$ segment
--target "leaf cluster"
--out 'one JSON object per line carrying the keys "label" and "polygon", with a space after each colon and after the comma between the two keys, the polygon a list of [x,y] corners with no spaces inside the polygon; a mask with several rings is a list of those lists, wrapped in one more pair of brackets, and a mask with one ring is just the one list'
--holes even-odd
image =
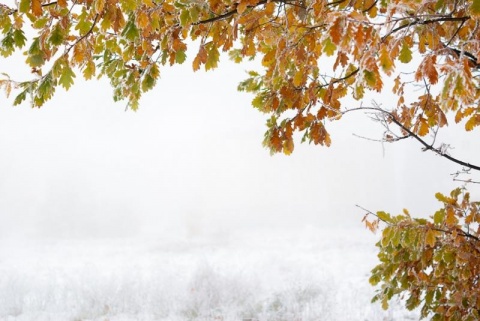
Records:
{"label": "leaf cluster", "polygon": [[372,285],[381,285],[373,301],[379,300],[384,308],[388,308],[388,302],[393,296],[400,295],[404,300],[406,307],[411,310],[420,307],[421,317],[428,317],[432,320],[478,320],[480,316],[480,291],[478,291],[478,283],[480,275],[480,202],[470,201],[470,194],[457,187],[448,197],[438,192],[435,197],[442,203],[442,207],[429,219],[413,219],[406,210],[402,215],[392,216],[384,212],[377,212],[375,222],[369,222],[369,225],[376,224],[380,221],[387,225],[382,232],[381,239],[377,244],[379,251],[378,257],[381,262],[372,271],[370,281]]}
{"label": "leaf cluster", "polygon": [[[453,112],[456,123],[466,119],[465,128],[472,131],[480,122],[478,71],[480,40],[477,30],[479,1],[461,2],[457,0],[427,1],[342,1],[330,2],[323,0],[230,0],[224,1],[154,0],[79,0],[75,1],[21,0],[16,8],[0,7],[0,54],[6,57],[25,47],[26,61],[35,77],[29,84],[5,80],[0,83],[10,95],[12,89],[21,89],[13,104],[19,104],[27,93],[34,97],[33,106],[40,107],[53,96],[56,86],[70,87],[79,71],[85,79],[105,76],[110,79],[115,100],[127,99],[131,108],[137,109],[141,95],[155,86],[160,74],[161,66],[185,63],[187,56],[187,46],[194,44],[199,48],[192,60],[193,69],[215,69],[218,65],[221,51],[227,51],[234,61],[257,58],[261,60],[263,71],[252,73],[238,88],[254,94],[253,106],[270,117],[263,144],[273,152],[290,154],[294,148],[294,132],[302,133],[304,141],[327,146],[332,144],[326,122],[338,120],[348,110],[341,101],[347,95],[361,101],[369,91],[383,92],[385,77],[395,77],[393,91],[398,97],[398,103],[388,107],[397,120],[416,135],[425,136],[435,128],[447,125],[446,113]],[[420,86],[424,93],[405,99],[406,86]],[[27,21],[34,27],[34,34],[27,39],[25,33]],[[407,77],[403,72],[407,66],[413,69],[414,77]],[[321,57],[330,57],[331,65],[319,64]],[[442,90],[432,93],[431,86],[440,86]],[[64,66],[54,72],[50,66],[60,65]],[[414,62],[415,51],[421,59]]]}

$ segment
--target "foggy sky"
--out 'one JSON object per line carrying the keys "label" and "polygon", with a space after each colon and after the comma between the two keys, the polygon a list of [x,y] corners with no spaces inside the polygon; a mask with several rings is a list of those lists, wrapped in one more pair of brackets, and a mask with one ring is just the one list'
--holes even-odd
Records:
{"label": "foggy sky", "polygon": [[[373,210],[384,210],[398,213],[406,206],[415,215],[429,215],[440,206],[434,199],[435,191],[448,192],[456,186],[449,175],[459,168],[435,155],[421,151],[421,146],[411,140],[386,145],[353,136],[352,133],[371,138],[381,138],[382,128],[361,113],[348,115],[338,122],[328,125],[332,135],[332,147],[328,148],[298,143],[292,156],[279,155],[271,156],[261,145],[267,117],[250,106],[252,95],[236,92],[237,83],[246,77],[245,66],[224,61],[215,72],[192,72],[189,64],[161,69],[161,79],[154,90],[145,95],[137,112],[125,111],[126,102],[114,103],[110,86],[106,80],[86,82],[77,77],[75,86],[66,92],[59,87],[55,96],[40,109],[31,109],[27,103],[12,108],[12,100],[0,95],[0,231],[1,235],[71,237],[125,236],[140,233],[160,233],[176,228],[186,234],[226,233],[228,229],[309,225],[322,226],[359,226],[363,213],[354,204]],[[473,162],[479,159],[478,149],[471,144],[478,136],[478,130],[468,134],[448,131],[439,138],[456,146],[452,153]],[[2,64],[3,71],[22,74],[14,66]]]}

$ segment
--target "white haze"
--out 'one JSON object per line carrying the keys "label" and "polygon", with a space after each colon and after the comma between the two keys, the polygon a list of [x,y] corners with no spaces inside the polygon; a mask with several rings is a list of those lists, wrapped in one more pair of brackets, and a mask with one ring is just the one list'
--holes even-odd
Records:
{"label": "white haze", "polygon": [[[40,109],[31,109],[27,105],[13,108],[10,101],[3,98],[0,121],[0,147],[3,155],[0,161],[0,208],[3,233],[11,234],[72,236],[135,233],[149,230],[155,233],[173,224],[199,230],[234,228],[238,226],[278,225],[282,226],[311,224],[333,226],[358,225],[363,213],[353,205],[358,204],[370,209],[398,212],[405,206],[418,215],[424,215],[436,208],[433,196],[436,191],[449,191],[452,185],[450,174],[458,169],[449,162],[431,154],[420,151],[420,146],[412,140],[391,145],[385,145],[356,137],[352,133],[371,138],[381,138],[382,128],[362,114],[345,116],[340,122],[331,124],[333,144],[330,149],[299,143],[293,156],[276,155],[272,157],[261,145],[266,117],[250,107],[251,95],[236,92],[236,84],[245,77],[241,67],[226,62],[216,72],[191,74],[188,65],[162,70],[162,78],[155,90],[144,96],[139,112],[124,111],[126,103],[112,103],[110,86],[105,81],[79,82],[68,93],[59,88],[55,97]],[[456,139],[454,153],[473,157],[467,153],[469,145]]]}

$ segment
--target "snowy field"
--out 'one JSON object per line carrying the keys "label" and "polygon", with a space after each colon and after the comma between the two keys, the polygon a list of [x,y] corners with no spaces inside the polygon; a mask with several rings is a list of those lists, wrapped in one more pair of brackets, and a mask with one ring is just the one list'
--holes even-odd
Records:
{"label": "snowy field", "polygon": [[84,239],[0,240],[0,320],[17,321],[54,321],[201,320],[280,321],[347,320],[416,320],[416,314],[405,310],[397,301],[389,311],[383,311],[378,304],[369,303],[375,290],[368,284],[369,271],[375,263],[374,235],[362,229],[331,230],[309,227],[294,231],[264,231],[228,233],[205,236],[182,237],[174,233],[147,238],[113,239]]}

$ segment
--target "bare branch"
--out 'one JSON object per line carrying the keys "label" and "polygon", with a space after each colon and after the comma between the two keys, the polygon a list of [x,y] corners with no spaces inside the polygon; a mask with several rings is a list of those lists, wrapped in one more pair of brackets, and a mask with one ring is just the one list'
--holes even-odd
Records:
{"label": "bare branch", "polygon": [[445,16],[436,19],[424,20],[417,19],[408,24],[402,25],[393,29],[385,35],[382,38],[382,42],[383,41],[388,37],[394,33],[401,30],[417,25],[424,25],[431,24],[439,22],[456,21],[464,22],[472,18],[469,16],[457,17]]}
{"label": "bare branch", "polygon": [[375,111],[380,113],[386,116],[389,120],[400,128],[408,134],[405,136],[411,137],[418,141],[423,147],[423,151],[431,151],[438,155],[447,159],[455,163],[474,170],[480,171],[480,166],[468,163],[456,158],[449,155],[442,147],[438,148],[435,147],[431,144],[429,144],[418,135],[413,132],[407,127],[400,122],[392,113],[385,110],[379,107],[360,107],[346,110],[341,113],[344,114],[354,111]]}

